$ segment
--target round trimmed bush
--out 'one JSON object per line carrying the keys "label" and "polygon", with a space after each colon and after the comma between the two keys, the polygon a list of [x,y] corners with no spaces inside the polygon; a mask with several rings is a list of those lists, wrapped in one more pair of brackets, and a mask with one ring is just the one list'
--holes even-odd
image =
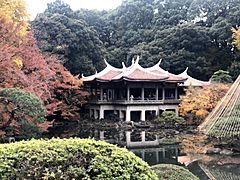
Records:
{"label": "round trimmed bush", "polygon": [[152,179],[150,180],[158,179],[154,171],[142,160],[131,152],[126,149],[117,147],[116,145],[112,145],[108,143],[91,139],[81,139],[77,138],[63,139],[56,139],[55,138],[48,140],[37,140],[23,141],[10,144],[0,144],[0,179],[132,179]]}
{"label": "round trimmed bush", "polygon": [[199,180],[199,178],[194,175],[188,170],[183,167],[175,165],[169,164],[157,164],[159,165],[152,166],[152,168],[157,174],[159,179],[162,180],[195,180]]}

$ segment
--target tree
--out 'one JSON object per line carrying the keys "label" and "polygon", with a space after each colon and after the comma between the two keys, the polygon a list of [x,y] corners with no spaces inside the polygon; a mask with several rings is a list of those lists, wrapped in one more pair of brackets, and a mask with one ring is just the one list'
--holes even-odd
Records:
{"label": "tree", "polygon": [[56,1],[56,2],[49,4],[47,8],[44,13],[38,15],[32,23],[32,27],[33,29],[40,48],[43,52],[48,52],[53,53],[59,57],[63,62],[65,66],[74,74],[83,74],[89,75],[97,70],[101,70],[103,67],[103,53],[104,49],[103,44],[100,40],[95,30],[91,27],[87,25],[84,21],[80,19],[76,19],[77,15],[71,10],[69,6],[64,3],[60,1]]}
{"label": "tree", "polygon": [[239,60],[237,61],[238,60],[234,61],[233,61],[231,65],[228,69],[229,73],[232,77],[232,79],[235,79],[233,80],[237,79],[238,75],[239,77],[240,71],[240,64]]}
{"label": "tree", "polygon": [[[65,94],[71,94],[70,91],[77,91],[82,82],[76,77],[75,77],[68,71],[63,66],[55,57],[42,54],[36,44],[35,40],[30,32],[24,36],[20,36],[12,32],[18,27],[14,27],[12,23],[7,23],[4,19],[0,19],[0,52],[1,50],[0,59],[0,87],[3,88],[17,87],[34,94],[41,98],[46,108],[48,114],[52,114],[56,111],[60,113],[59,118],[63,115],[68,114],[67,119],[71,118],[70,117],[69,113],[72,112],[73,118],[78,121],[79,117],[79,108],[83,99],[81,93],[72,97],[73,101],[80,101],[79,104],[74,103],[70,106],[66,105],[70,103],[68,98],[61,98]],[[59,95],[59,91],[61,91],[61,96]],[[63,106],[66,108],[61,108]]]}
{"label": "tree", "polygon": [[200,124],[205,118],[213,109],[225,94],[228,90],[229,89],[229,85],[225,84],[214,84],[201,88],[199,88],[191,87],[186,90],[186,95],[182,96],[181,98],[181,102],[179,106],[179,109],[180,115],[184,117],[188,123],[193,124]]}
{"label": "tree", "polygon": [[[40,130],[37,126],[45,121],[46,111],[43,103],[40,98],[35,95],[16,88],[5,88],[0,91],[0,107],[1,111],[0,118],[0,128],[4,135],[9,136],[14,136],[18,135],[31,137],[35,134],[40,132]],[[32,130],[28,131],[28,135],[25,133],[24,128]]]}
{"label": "tree", "polygon": [[239,0],[223,0],[220,2],[217,0],[168,0],[164,1],[158,0],[127,0],[123,1],[122,5],[113,10],[108,11],[84,10],[72,11],[68,5],[58,0],[48,6],[45,12],[36,18],[32,24],[35,31],[39,46],[45,52],[55,53],[65,61],[64,66],[76,74],[80,73],[91,74],[96,70],[100,70],[103,66],[102,61],[104,57],[114,66],[121,67],[122,60],[126,65],[130,65],[132,59],[136,54],[141,56],[140,64],[144,66],[151,66],[163,58],[162,65],[166,70],[175,73],[180,73],[188,66],[193,77],[204,80],[208,80],[213,73],[221,69],[230,71],[231,63],[238,61],[237,50],[233,48],[231,28],[235,27],[239,24],[240,6]]}
{"label": "tree", "polygon": [[230,74],[233,78],[234,79],[235,79],[239,76],[240,72],[240,52],[239,54],[240,46],[240,28],[232,28],[232,36],[233,40],[232,44],[237,48],[234,48],[238,50],[235,51],[235,55],[236,59],[232,62],[231,66],[228,69],[228,70]]}
{"label": "tree", "polygon": [[108,12],[106,11],[102,11],[83,9],[81,9],[75,12],[76,19],[82,20],[84,21],[97,32],[99,39],[103,42],[105,47],[109,47],[111,44],[111,36],[114,29],[111,25],[111,22],[107,20]]}
{"label": "tree", "polygon": [[4,17],[7,21],[11,22],[15,25],[13,26],[20,26],[18,25],[22,26],[18,29],[20,34],[25,33],[29,25],[27,22],[29,19],[29,15],[27,11],[27,8],[25,0],[0,0],[0,17]]}
{"label": "tree", "polygon": [[240,48],[240,28],[232,28],[233,36],[233,43],[239,50]]}
{"label": "tree", "polygon": [[153,120],[157,123],[161,123],[169,125],[181,124],[185,124],[185,122],[184,118],[181,117],[177,117],[176,113],[171,111],[163,111],[165,112],[161,112],[163,113],[155,119]]}
{"label": "tree", "polygon": [[223,83],[232,83],[233,81],[231,76],[230,76],[228,71],[219,70],[217,71],[212,75],[211,80],[212,82]]}

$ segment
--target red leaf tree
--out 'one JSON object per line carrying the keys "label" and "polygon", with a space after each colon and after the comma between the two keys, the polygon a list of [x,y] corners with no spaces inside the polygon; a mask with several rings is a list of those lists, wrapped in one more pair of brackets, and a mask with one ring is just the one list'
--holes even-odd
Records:
{"label": "red leaf tree", "polygon": [[20,36],[16,33],[19,27],[14,26],[13,23],[8,22],[1,17],[0,22],[0,88],[5,88],[16,87],[32,93],[41,98],[47,110],[48,114],[54,114],[57,110],[60,114],[61,118],[70,120],[71,119],[78,120],[80,116],[79,113],[79,108],[83,101],[83,98],[79,89],[82,82],[76,77],[75,77],[68,71],[64,67],[55,57],[42,54],[36,44],[36,42],[31,32],[26,33],[24,36]]}

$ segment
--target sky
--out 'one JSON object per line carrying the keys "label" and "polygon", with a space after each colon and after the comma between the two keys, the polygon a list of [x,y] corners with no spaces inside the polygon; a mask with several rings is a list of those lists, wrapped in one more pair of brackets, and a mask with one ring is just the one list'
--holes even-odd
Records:
{"label": "sky", "polygon": [[[120,5],[122,1],[123,0],[65,0],[63,1],[70,5],[73,10],[77,10],[81,8],[90,9],[106,10],[113,9]],[[39,13],[43,12],[47,7],[47,3],[53,2],[56,0],[26,0],[26,1],[28,5],[28,10],[31,15],[31,19],[35,19],[33,18]]]}

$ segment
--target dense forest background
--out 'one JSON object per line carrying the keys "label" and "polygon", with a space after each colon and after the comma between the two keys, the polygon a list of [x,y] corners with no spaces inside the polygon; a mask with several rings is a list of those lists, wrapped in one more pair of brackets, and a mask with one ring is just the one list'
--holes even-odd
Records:
{"label": "dense forest background", "polygon": [[[100,11],[81,9],[77,11],[71,10],[70,6],[58,0],[48,5],[47,9],[39,15],[29,24],[29,15],[25,0],[0,0],[0,136],[0,140],[6,137],[19,136],[26,138],[38,136],[56,121],[79,121],[81,117],[80,110],[87,99],[88,94],[82,87],[82,81],[78,75],[89,75],[104,68],[104,57],[112,65],[120,67],[123,60],[129,66],[134,56],[140,55],[140,62],[142,66],[150,66],[162,59],[161,67],[173,73],[180,73],[188,66],[190,75],[199,79],[207,80],[214,73],[211,79],[231,79],[226,71],[218,71],[218,69],[227,70],[235,79],[240,73],[240,27],[240,0],[167,0],[163,1],[155,0],[133,0],[123,1],[122,5],[113,10],[105,11]],[[198,91],[190,90],[182,101],[182,117],[191,113],[194,121],[202,120],[211,109],[215,107],[214,103],[218,101],[216,97],[220,97],[227,90],[224,86],[220,85]],[[192,119],[186,116],[187,121]]]}
{"label": "dense forest background", "polygon": [[111,64],[121,68],[121,61],[130,66],[131,59],[136,55],[141,55],[140,64],[145,67],[150,66],[162,59],[162,67],[167,70],[176,74],[180,73],[187,67],[189,67],[189,74],[199,79],[208,80],[214,72],[220,69],[229,71],[234,78],[239,74],[240,64],[239,52],[232,43],[232,32],[240,23],[240,0],[129,0],[123,1],[122,5],[112,10],[106,11],[102,11],[81,9],[77,11],[73,11],[69,5],[59,0],[49,4],[45,12],[38,15],[31,23],[38,45],[43,52],[49,52],[57,55],[63,61],[64,65],[71,73],[89,75],[104,68],[104,57]]}

